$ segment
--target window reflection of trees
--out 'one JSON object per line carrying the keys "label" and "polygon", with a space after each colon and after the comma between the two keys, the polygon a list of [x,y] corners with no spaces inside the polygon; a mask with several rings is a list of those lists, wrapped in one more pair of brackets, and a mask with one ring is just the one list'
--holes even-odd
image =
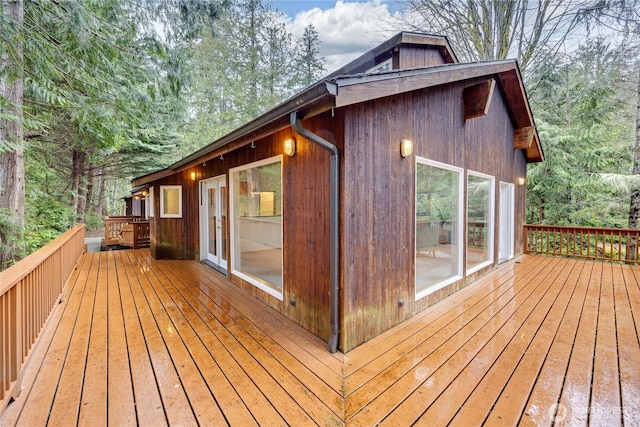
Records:
{"label": "window reflection of trees", "polygon": [[492,229],[490,225],[492,208],[492,200],[493,178],[476,175],[468,172],[467,182],[467,271],[484,264],[491,260]]}

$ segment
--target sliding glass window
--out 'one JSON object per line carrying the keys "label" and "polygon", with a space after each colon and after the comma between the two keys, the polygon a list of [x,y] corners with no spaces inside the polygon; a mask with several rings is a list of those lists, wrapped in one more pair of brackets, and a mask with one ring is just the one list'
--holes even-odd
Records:
{"label": "sliding glass window", "polygon": [[416,300],[421,298],[461,278],[462,242],[462,183],[463,169],[425,159],[417,158],[416,175],[416,269],[415,273],[416,287]]}
{"label": "sliding glass window", "polygon": [[283,284],[282,213],[282,168],[281,155],[272,158],[231,169],[232,215],[231,241],[232,245],[231,269],[233,273],[268,293],[282,300]]}
{"label": "sliding glass window", "polygon": [[493,262],[494,233],[493,218],[494,218],[495,182],[494,177],[474,172],[468,171],[467,176],[467,234],[466,261],[467,275]]}

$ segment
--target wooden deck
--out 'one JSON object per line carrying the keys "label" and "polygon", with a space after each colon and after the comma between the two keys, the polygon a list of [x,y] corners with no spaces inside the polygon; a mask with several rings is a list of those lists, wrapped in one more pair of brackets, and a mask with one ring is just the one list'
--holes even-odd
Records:
{"label": "wooden deck", "polygon": [[147,249],[85,254],[32,357],[21,394],[0,419],[0,426],[83,425],[356,425],[552,425],[640,425],[640,268],[626,265],[527,255],[505,265],[451,297],[345,355],[327,353],[325,344],[224,280],[218,273],[196,262],[151,260]]}

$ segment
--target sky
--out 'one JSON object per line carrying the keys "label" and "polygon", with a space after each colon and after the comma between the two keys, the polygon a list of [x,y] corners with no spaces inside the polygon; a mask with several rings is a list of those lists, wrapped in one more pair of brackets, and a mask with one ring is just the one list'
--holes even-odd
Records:
{"label": "sky", "polygon": [[[320,37],[320,56],[325,58],[325,75],[344,65],[398,33],[402,29],[408,28],[400,22],[403,18],[411,22],[410,15],[403,12],[403,0],[270,0],[272,7],[285,14],[286,23],[290,32],[296,39],[300,38],[306,25],[313,24]],[[573,49],[584,40],[585,35],[579,31],[569,39],[565,48]],[[579,0],[562,0],[564,2],[577,1]]]}
{"label": "sky", "polygon": [[284,13],[287,18],[287,26],[294,37],[299,38],[307,25],[313,24],[320,37],[320,56],[325,58],[326,75],[379,44],[398,32],[398,27],[391,29],[391,22],[400,15],[402,6],[401,1],[391,0],[340,0],[336,1],[320,0],[271,0],[272,7]]}

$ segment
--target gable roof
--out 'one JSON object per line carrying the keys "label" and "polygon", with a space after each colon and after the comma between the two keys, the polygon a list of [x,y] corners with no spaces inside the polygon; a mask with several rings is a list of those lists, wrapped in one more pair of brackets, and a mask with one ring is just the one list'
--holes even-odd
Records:
{"label": "gable roof", "polygon": [[[501,88],[515,129],[519,129],[531,127],[535,128],[535,124],[530,108],[518,66],[516,60],[502,60],[474,63],[450,64],[439,66],[381,73],[339,77],[334,79],[339,89],[335,101],[336,108],[380,98],[450,83],[482,77],[496,77]],[[544,157],[537,132],[534,130],[534,141],[527,149],[527,160],[531,162],[543,161]]]}
{"label": "gable roof", "polygon": [[449,43],[447,37],[442,36],[411,32],[400,32],[393,37],[360,56],[354,60],[329,74],[324,78],[331,78],[344,75],[363,73],[370,69],[392,55],[395,50],[402,46],[419,46],[425,48],[432,48],[438,50],[445,63],[458,63],[458,60]]}
{"label": "gable roof", "polygon": [[543,161],[544,157],[516,60],[502,60],[485,62],[460,64],[456,63],[437,66],[366,74],[344,75],[331,75],[310,86],[257,118],[168,167],[169,168],[136,178],[132,182],[133,186],[143,185],[173,174],[234,150],[289,126],[289,115],[296,110],[304,117],[308,118],[328,110],[397,94],[482,77],[495,78],[499,84],[515,129],[534,127],[533,143],[526,149],[527,160],[531,162]]}

